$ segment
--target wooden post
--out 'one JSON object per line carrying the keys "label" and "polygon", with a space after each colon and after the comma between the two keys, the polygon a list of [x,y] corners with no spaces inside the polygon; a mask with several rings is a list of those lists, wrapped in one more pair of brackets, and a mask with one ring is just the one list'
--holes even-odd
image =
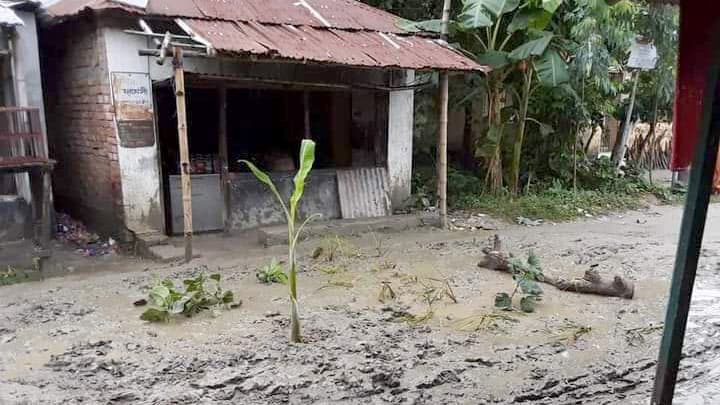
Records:
{"label": "wooden post", "polygon": [[654,392],[651,403],[655,405],[672,405],[674,392],[690,306],[692,294],[703,237],[718,151],[720,136],[720,87],[718,62],[713,62],[705,90],[704,109],[699,128],[700,130],[692,166],[685,208],[682,221],[674,269],[655,379]]}
{"label": "wooden post", "polygon": [[439,219],[440,227],[444,229],[447,227],[447,141],[448,119],[449,78],[447,72],[440,72],[440,115],[437,152],[437,173],[438,201]]}
{"label": "wooden post", "polygon": [[182,49],[178,47],[173,47],[173,64],[175,76],[175,89],[178,131],[181,171],[181,178],[184,224],[185,248],[185,261],[188,262],[192,260],[192,241],[193,231],[192,208],[191,184],[188,141],[187,132],[186,105],[183,63],[183,53]]}
{"label": "wooden post", "polygon": [[614,146],[612,156],[612,160],[616,167],[619,168],[623,160],[626,150],[626,146],[632,127],[632,117],[634,110],[635,103],[638,85],[640,73],[640,70],[636,70],[631,95],[630,104],[626,113],[625,122],[622,133]]}
{"label": "wooden post", "polygon": [[304,139],[311,139],[310,118],[309,92],[304,90],[303,95],[303,100],[304,122]]}
{"label": "wooden post", "polygon": [[218,139],[219,145],[219,153],[220,172],[221,190],[223,198],[223,217],[224,231],[227,232],[230,230],[230,190],[229,167],[228,145],[227,134],[227,86],[221,85],[219,92],[219,135]]}
{"label": "wooden post", "polygon": [[48,249],[51,236],[51,180],[51,167],[44,167],[42,170],[42,194],[41,221],[42,229],[40,235],[40,245],[44,250]]}
{"label": "wooden post", "polygon": [[[439,78],[440,96],[440,113],[437,149],[437,188],[439,219],[439,226],[444,229],[447,227],[447,143],[448,121],[449,78],[448,71],[442,71]],[[451,0],[444,0],[441,24],[441,40],[446,43],[448,36],[448,28],[450,13]]]}

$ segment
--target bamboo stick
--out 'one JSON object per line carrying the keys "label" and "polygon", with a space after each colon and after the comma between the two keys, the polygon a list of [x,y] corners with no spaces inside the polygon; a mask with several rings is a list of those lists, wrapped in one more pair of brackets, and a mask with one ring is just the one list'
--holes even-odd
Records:
{"label": "bamboo stick", "polygon": [[173,63],[175,74],[175,88],[179,146],[181,170],[182,197],[183,205],[185,248],[185,261],[188,262],[192,260],[192,240],[193,234],[192,205],[191,184],[187,127],[185,90],[183,64],[183,53],[182,49],[178,47],[173,47]]}
{"label": "bamboo stick", "polygon": [[[449,81],[449,75],[447,71],[442,71],[439,78],[440,92],[440,114],[437,151],[437,187],[439,218],[440,227],[444,229],[447,227],[447,143],[448,121]],[[450,13],[451,0],[444,0],[441,24],[441,40],[446,42],[448,35],[448,28]]]}

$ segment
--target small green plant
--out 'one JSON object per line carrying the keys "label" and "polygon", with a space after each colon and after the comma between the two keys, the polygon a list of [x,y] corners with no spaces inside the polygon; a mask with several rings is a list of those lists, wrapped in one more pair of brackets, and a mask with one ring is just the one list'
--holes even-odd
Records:
{"label": "small green plant", "polygon": [[273,257],[268,265],[263,266],[256,274],[256,276],[260,282],[268,284],[274,283],[287,284],[288,278],[282,267],[280,263],[277,259]]}
{"label": "small green plant", "polygon": [[297,226],[299,204],[304,192],[306,181],[312,169],[315,158],[315,143],[308,139],[302,141],[299,156],[300,167],[294,178],[294,189],[287,204],[268,175],[246,159],[241,161],[246,164],[257,179],[268,187],[282,207],[286,217],[288,228],[288,262],[289,270],[288,279],[291,308],[291,323],[290,342],[295,343],[301,343],[300,324],[298,310],[297,277],[296,248],[301,233],[306,224],[319,214],[310,215],[301,225]]}
{"label": "small green plant", "polygon": [[230,308],[240,305],[234,303],[234,294],[230,291],[222,289],[220,284],[221,274],[207,275],[203,273],[195,278],[183,280],[183,288],[178,288],[173,281],[169,279],[157,280],[149,290],[149,300],[152,306],[142,313],[140,319],[152,322],[168,322],[173,315],[183,315],[190,317],[205,310],[212,310],[215,315],[223,307]]}
{"label": "small green plant", "polygon": [[0,272],[0,285],[8,285],[17,283],[19,280],[19,276],[17,271],[11,266],[7,266],[7,270]]}
{"label": "small green plant", "polygon": [[519,290],[522,294],[520,302],[520,309],[527,313],[534,312],[536,304],[541,298],[543,292],[538,282],[543,280],[543,273],[538,259],[534,252],[530,250],[526,263],[516,258],[510,260],[510,270],[515,283],[515,287],[511,295],[504,292],[497,293],[495,297],[495,307],[508,310],[513,310],[513,299]]}

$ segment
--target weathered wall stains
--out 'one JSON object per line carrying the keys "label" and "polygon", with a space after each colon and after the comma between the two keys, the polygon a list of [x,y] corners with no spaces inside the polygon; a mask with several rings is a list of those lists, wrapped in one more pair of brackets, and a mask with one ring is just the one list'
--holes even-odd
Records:
{"label": "weathered wall stains", "polygon": [[32,237],[32,218],[30,205],[23,199],[18,196],[0,196],[0,243],[16,241]]}
{"label": "weathered wall stains", "polygon": [[[286,222],[282,209],[271,192],[250,173],[232,173],[231,178],[231,205],[232,209],[230,218],[232,229],[248,229],[263,225],[281,224]],[[324,220],[340,218],[340,208],[337,191],[337,179],[335,170],[315,170],[309,177],[299,209],[300,216],[303,218],[316,213],[322,214],[320,220]],[[286,201],[292,192],[294,173],[272,173],[271,178]]]}
{"label": "weathered wall stains", "polygon": [[[118,156],[122,186],[122,197],[125,225],[130,230],[137,233],[160,232],[163,228],[163,218],[160,199],[160,178],[157,149],[155,139],[152,108],[152,89],[149,77],[149,58],[139,56],[138,49],[148,48],[147,39],[126,34],[120,28],[106,27],[103,31],[106,45],[108,66],[111,77],[124,78],[132,81],[142,94],[137,93],[137,97],[114,95],[113,99],[136,101],[141,99],[147,100],[134,108],[125,102],[120,110],[116,104],[114,114],[118,146]],[[129,120],[148,122],[149,132],[135,140],[120,138],[117,128],[123,128]],[[120,90],[114,87],[113,91]]]}

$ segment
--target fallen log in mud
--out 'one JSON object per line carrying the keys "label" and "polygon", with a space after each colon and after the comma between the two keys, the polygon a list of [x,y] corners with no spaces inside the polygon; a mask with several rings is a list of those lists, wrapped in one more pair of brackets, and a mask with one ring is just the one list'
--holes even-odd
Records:
{"label": "fallen log in mud", "polygon": [[[594,269],[587,270],[582,278],[566,279],[543,270],[543,279],[538,281],[540,281],[553,286],[560,290],[599,295],[632,299],[634,295],[634,283],[620,276],[616,275],[612,279],[604,278]],[[502,244],[498,235],[495,235],[492,247],[483,249],[484,256],[482,260],[478,263],[478,267],[501,271],[510,272],[509,261],[512,255],[502,251]]]}

